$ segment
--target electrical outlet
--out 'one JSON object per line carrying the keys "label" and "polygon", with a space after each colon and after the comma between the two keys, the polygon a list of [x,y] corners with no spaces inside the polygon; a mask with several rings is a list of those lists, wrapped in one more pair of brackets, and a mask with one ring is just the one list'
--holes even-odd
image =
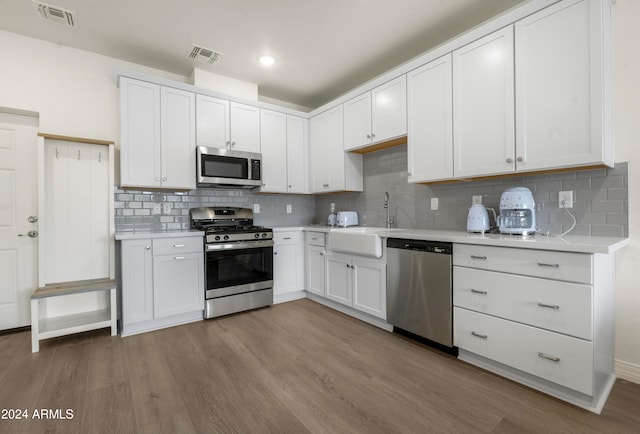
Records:
{"label": "electrical outlet", "polygon": [[482,195],[473,195],[472,198],[472,204],[482,204]]}
{"label": "electrical outlet", "polygon": [[291,214],[292,212],[292,206],[291,204],[287,204],[286,207],[286,212],[287,214]]}
{"label": "electrical outlet", "polygon": [[559,208],[572,208],[573,206],[573,191],[560,191],[558,196]]}
{"label": "electrical outlet", "polygon": [[431,198],[431,210],[438,210],[439,202],[438,198]]}
{"label": "electrical outlet", "polygon": [[260,213],[260,204],[253,204],[253,212],[257,214],[258,213]]}

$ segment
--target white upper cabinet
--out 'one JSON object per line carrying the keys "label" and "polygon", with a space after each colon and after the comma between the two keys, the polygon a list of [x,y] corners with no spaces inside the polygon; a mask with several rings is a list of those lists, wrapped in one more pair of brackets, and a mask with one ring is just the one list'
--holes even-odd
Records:
{"label": "white upper cabinet", "polygon": [[515,168],[514,93],[513,26],[509,26],[461,48],[453,52],[453,112],[454,140],[454,177],[465,177],[491,175],[513,172]]}
{"label": "white upper cabinet", "polygon": [[234,102],[230,102],[230,145],[231,149],[259,153],[261,152],[260,141],[260,108]]}
{"label": "white upper cabinet", "polygon": [[262,109],[260,110],[262,159],[262,192],[277,192],[282,193],[287,192],[287,119],[286,114],[269,110]]}
{"label": "white upper cabinet", "polygon": [[230,106],[229,101],[199,94],[196,94],[196,111],[197,115],[196,122],[196,138],[198,146],[203,146],[219,148],[226,148],[230,143]]}
{"label": "white upper cabinet", "polygon": [[344,103],[344,150],[354,150],[402,136],[407,135],[406,77],[403,75],[377,87],[371,91],[358,96]]}
{"label": "white upper cabinet", "polygon": [[301,117],[291,115],[287,115],[287,153],[286,157],[287,171],[287,192],[292,193],[308,193],[308,154],[307,150],[308,146],[308,120]]}
{"label": "white upper cabinet", "polygon": [[453,175],[452,81],[452,68],[451,55],[447,54],[407,74],[408,132],[408,182],[425,182],[451,179]]}
{"label": "white upper cabinet", "polygon": [[362,155],[358,154],[346,153],[343,148],[343,106],[339,105],[312,118],[310,122],[311,150],[311,188],[313,193],[343,191],[362,191],[363,187],[362,170]]}
{"label": "white upper cabinet", "polygon": [[140,187],[186,189],[195,189],[195,97],[194,93],[157,85],[124,77],[120,77],[121,110],[121,187]]}
{"label": "white upper cabinet", "polygon": [[605,86],[610,83],[611,65],[608,38],[608,19],[603,21],[603,14],[610,14],[609,3],[596,0],[581,0],[561,2],[517,22],[515,27],[516,53],[516,166],[518,170],[525,171],[595,164],[613,165],[613,155],[611,143],[611,110],[604,110],[610,103],[611,88]]}

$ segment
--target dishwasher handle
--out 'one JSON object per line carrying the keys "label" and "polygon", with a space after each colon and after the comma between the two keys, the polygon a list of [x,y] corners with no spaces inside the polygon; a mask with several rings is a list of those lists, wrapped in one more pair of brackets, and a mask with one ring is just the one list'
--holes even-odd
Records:
{"label": "dishwasher handle", "polygon": [[432,241],[408,239],[390,238],[387,241],[387,247],[390,248],[434,253],[452,255],[452,243]]}

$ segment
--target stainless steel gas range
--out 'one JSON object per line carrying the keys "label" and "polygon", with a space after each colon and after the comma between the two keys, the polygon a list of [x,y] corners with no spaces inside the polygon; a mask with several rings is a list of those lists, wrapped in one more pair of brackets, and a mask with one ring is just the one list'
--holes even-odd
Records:
{"label": "stainless steel gas range", "polygon": [[253,213],[251,209],[223,207],[202,207],[190,209],[191,228],[205,231],[205,318],[211,318],[260,307],[271,305],[273,301],[273,242],[272,229],[253,225]]}

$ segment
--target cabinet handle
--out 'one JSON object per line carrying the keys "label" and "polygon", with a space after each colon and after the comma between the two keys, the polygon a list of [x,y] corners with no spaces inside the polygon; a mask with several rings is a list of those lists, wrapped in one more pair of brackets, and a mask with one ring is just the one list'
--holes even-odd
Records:
{"label": "cabinet handle", "polygon": [[324,256],[324,253],[322,252],[320,252],[320,256]]}
{"label": "cabinet handle", "polygon": [[181,248],[185,246],[184,244],[174,244],[173,247],[176,248]]}
{"label": "cabinet handle", "polygon": [[156,177],[156,181],[160,181],[160,177]]}
{"label": "cabinet handle", "polygon": [[236,143],[234,140],[231,144],[232,149],[234,146],[235,148]]}
{"label": "cabinet handle", "polygon": [[515,159],[519,162],[523,162],[523,158],[522,157],[518,157]]}
{"label": "cabinet handle", "polygon": [[485,260],[488,258],[485,256],[471,255],[469,256],[473,259]]}
{"label": "cabinet handle", "polygon": [[371,135],[372,138],[375,138],[376,136],[373,132]]}
{"label": "cabinet handle", "polygon": [[151,246],[145,246],[145,250],[150,250],[151,248]]}
{"label": "cabinet handle", "polygon": [[557,310],[561,309],[559,305],[552,305],[539,302],[537,304],[539,307],[552,309]]}
{"label": "cabinet handle", "polygon": [[174,260],[182,260],[186,258],[183,256],[176,256],[175,255]]}
{"label": "cabinet handle", "polygon": [[162,181],[167,181],[167,177],[162,177]]}
{"label": "cabinet handle", "polygon": [[274,251],[274,255],[277,255],[279,253],[276,251]]}
{"label": "cabinet handle", "polygon": [[474,331],[472,331],[471,334],[476,337],[483,339],[487,339],[488,337],[487,335],[478,333]]}
{"label": "cabinet handle", "polygon": [[290,240],[293,238],[289,237],[283,237],[283,240]]}
{"label": "cabinet handle", "polygon": [[292,188],[292,185],[288,185],[288,188]]}
{"label": "cabinet handle", "polygon": [[350,265],[348,264],[345,265],[347,266],[345,267],[350,268]]}
{"label": "cabinet handle", "polygon": [[227,141],[225,145],[230,148],[231,146],[231,141]]}
{"label": "cabinet handle", "polygon": [[486,295],[487,295],[487,291],[481,290],[471,289],[470,291],[473,293],[477,294]]}
{"label": "cabinet handle", "polygon": [[547,355],[542,352],[539,352],[538,355],[541,358],[543,358],[557,363],[558,362],[560,361],[560,358],[558,357]]}
{"label": "cabinet handle", "polygon": [[371,137],[370,133],[369,135],[368,133],[366,136],[367,139],[370,139]]}
{"label": "cabinet handle", "polygon": [[546,263],[538,262],[538,266],[545,267],[559,268],[559,264]]}
{"label": "cabinet handle", "polygon": [[508,158],[507,157],[506,162],[510,164],[513,163],[513,159],[512,158]]}

